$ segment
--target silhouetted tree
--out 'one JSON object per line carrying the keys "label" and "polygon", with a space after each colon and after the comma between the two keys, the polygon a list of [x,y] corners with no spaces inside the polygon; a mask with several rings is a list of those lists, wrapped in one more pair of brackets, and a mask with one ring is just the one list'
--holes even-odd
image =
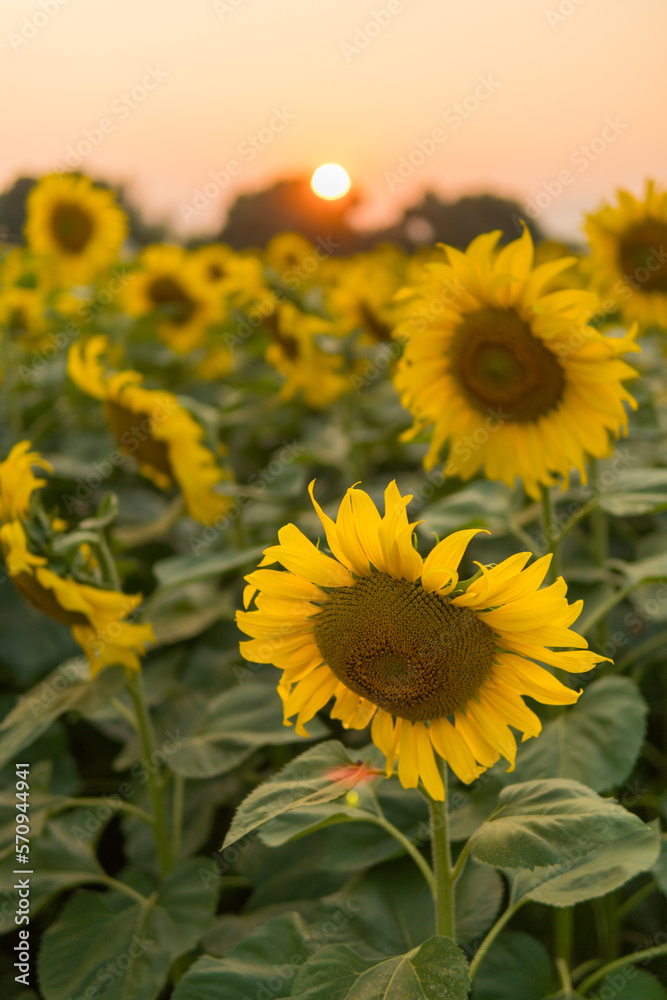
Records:
{"label": "silhouetted tree", "polygon": [[[26,217],[26,199],[37,181],[34,177],[19,177],[7,190],[0,194],[0,241],[12,244],[21,244],[25,241],[23,233]],[[96,181],[97,186],[112,190],[119,204],[127,214],[130,240],[136,245],[140,247],[152,242],[164,241],[169,238],[168,227],[161,223],[147,223],[140,209],[127,197],[124,186],[115,186],[105,181]]]}
{"label": "silhouetted tree", "polygon": [[31,189],[37,183],[35,178],[22,176],[18,178],[7,190],[0,194],[0,241],[12,244],[23,243],[23,231],[26,214],[26,199]]}
{"label": "silhouetted tree", "polygon": [[350,208],[358,203],[359,195],[351,190],[347,195],[335,200],[325,200],[314,194],[307,178],[293,178],[279,181],[270,188],[253,193],[240,195],[232,205],[225,225],[217,238],[236,249],[251,247],[264,247],[272,237],[281,232],[292,231],[300,233],[314,242],[317,238],[328,239],[339,244],[336,252],[345,253],[359,249],[363,243],[361,236],[349,227],[345,219]]}
{"label": "silhouetted tree", "polygon": [[501,245],[517,238],[522,230],[520,220],[524,219],[535,241],[543,239],[544,235],[535,221],[525,217],[519,204],[512,200],[489,194],[466,196],[452,202],[443,201],[434,193],[430,191],[425,193],[420,203],[407,209],[398,224],[374,235],[374,242],[390,241],[408,248],[416,244],[443,242],[463,250],[477,235],[497,229],[502,230]]}

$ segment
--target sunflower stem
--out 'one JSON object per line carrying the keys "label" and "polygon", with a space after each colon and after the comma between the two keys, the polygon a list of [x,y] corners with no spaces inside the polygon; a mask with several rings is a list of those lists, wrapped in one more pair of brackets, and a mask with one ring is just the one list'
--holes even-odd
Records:
{"label": "sunflower stem", "polygon": [[176,862],[179,860],[181,849],[184,805],[185,778],[182,774],[176,773],[174,778],[173,791],[172,814],[172,829],[173,833],[172,846],[173,857]]}
{"label": "sunflower stem", "polygon": [[572,907],[566,907],[564,908],[554,908],[554,920],[555,954],[557,958],[562,960],[569,969],[572,961],[572,955],[574,935],[574,912]]}
{"label": "sunflower stem", "polygon": [[634,952],[624,956],[598,969],[586,978],[578,987],[578,992],[585,996],[586,994],[598,981],[617,969],[629,964],[636,963],[642,963],[656,957],[667,954],[667,944],[662,944],[657,946]]}
{"label": "sunflower stem", "polygon": [[[609,521],[606,511],[598,504],[590,511],[590,522],[593,544],[593,553],[596,566],[601,570],[605,568],[609,555]],[[595,495],[599,495],[599,472],[597,460],[591,457],[589,461],[589,476],[591,488]],[[606,614],[599,619],[597,626],[597,638],[600,646],[604,646],[608,633],[608,618]],[[605,595],[609,597],[609,586],[605,584],[604,589]]]}
{"label": "sunflower stem", "polygon": [[507,909],[490,929],[478,949],[470,964],[470,979],[472,981],[483,959],[496,937],[518,910],[527,900],[523,899],[507,908]]}
{"label": "sunflower stem", "polygon": [[146,701],[142,673],[135,673],[128,679],[127,687],[132,699],[135,709],[148,781],[148,785],[153,817],[153,830],[159,866],[162,875],[166,875],[172,866],[163,787],[160,776],[152,763],[154,759],[154,738],[153,729]]}
{"label": "sunflower stem", "polygon": [[550,488],[540,483],[542,506],[542,518],[545,543],[544,548],[546,553],[551,553],[552,557],[549,568],[548,575],[548,583],[553,583],[558,579],[560,568],[560,555],[559,551],[560,533],[557,525],[554,520]]}
{"label": "sunflower stem", "polygon": [[436,934],[454,939],[456,933],[454,892],[455,884],[452,868],[448,824],[448,775],[446,762],[437,759],[444,786],[444,800],[440,801],[429,798],[431,817],[431,830],[433,861],[435,877],[435,894],[434,899],[436,915]]}

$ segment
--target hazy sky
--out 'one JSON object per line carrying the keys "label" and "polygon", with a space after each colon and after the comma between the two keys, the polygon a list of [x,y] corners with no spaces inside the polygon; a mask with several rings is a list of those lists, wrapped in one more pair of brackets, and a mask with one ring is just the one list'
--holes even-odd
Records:
{"label": "hazy sky", "polygon": [[[667,131],[665,124],[667,0],[326,0],[2,0],[0,7],[0,77],[3,111],[0,182],[3,186],[20,173],[44,173],[59,164],[127,183],[153,216],[162,214],[189,232],[215,226],[236,194],[335,160],[345,166],[366,199],[361,219],[386,222],[430,186],[447,196],[490,190],[529,202],[552,232],[576,233],[579,215],[621,184],[639,192],[647,175],[664,180],[667,164]],[[208,183],[207,195],[192,205],[196,190]]]}

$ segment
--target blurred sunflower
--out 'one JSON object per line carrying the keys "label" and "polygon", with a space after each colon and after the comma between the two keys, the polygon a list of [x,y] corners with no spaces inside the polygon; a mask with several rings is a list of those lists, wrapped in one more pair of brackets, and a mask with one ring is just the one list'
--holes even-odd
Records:
{"label": "blurred sunflower", "polygon": [[30,450],[30,442],[24,441],[15,445],[4,462],[0,463],[0,522],[6,522],[26,517],[33,492],[46,484],[46,480],[35,476],[33,468],[38,467],[51,472],[52,466],[36,452]]}
{"label": "blurred sunflower", "polygon": [[5,327],[11,335],[27,339],[37,338],[47,330],[49,325],[45,313],[45,301],[43,293],[39,288],[15,286],[2,289],[0,293],[0,327]]}
{"label": "blurred sunflower", "polygon": [[539,484],[552,485],[560,474],[566,483],[572,468],[578,469],[584,481],[586,456],[603,457],[611,451],[610,436],[627,429],[628,417],[623,404],[637,405],[621,382],[638,374],[620,358],[626,351],[638,351],[634,328],[621,338],[606,337],[587,323],[598,302],[594,294],[576,288],[545,292],[545,286],[575,261],[566,257],[533,267],[534,247],[527,228],[521,237],[497,252],[498,231],[475,238],[464,254],[452,247],[444,247],[449,263],[429,264],[427,277],[414,292],[410,305],[411,315],[397,326],[395,336],[407,344],[393,380],[405,407],[412,411],[415,423],[403,438],[413,438],[429,425],[435,425],[424,466],[432,469],[446,443],[450,443],[445,473],[469,480],[481,466],[489,479],[499,479],[511,486],[519,475],[529,495],[539,497]]}
{"label": "blurred sunflower", "polygon": [[128,370],[109,374],[100,359],[109,350],[106,336],[94,336],[85,343],[73,343],[68,356],[68,374],[81,390],[102,401],[106,422],[123,452],[135,457],[141,473],[162,490],[168,490],[175,482],[182,492],[188,512],[194,518],[204,524],[212,524],[225,515],[232,503],[229,498],[215,491],[215,486],[230,476],[219,464],[215,455],[204,443],[205,431],[174,394],[165,391],[144,389],[143,376],[135,371]]}
{"label": "blurred sunflower", "polygon": [[330,261],[326,272],[333,277],[325,291],[327,307],[335,322],[342,324],[343,333],[347,334],[357,330],[361,331],[360,344],[365,345],[390,342],[392,330],[399,318],[394,296],[404,282],[404,269],[401,255],[393,248],[381,248],[372,254],[360,254],[355,257]]}
{"label": "blurred sunflower", "polygon": [[325,407],[351,388],[350,380],[342,374],[343,358],[340,353],[325,350],[316,337],[331,334],[331,323],[319,316],[303,312],[290,302],[283,302],[265,319],[265,326],[272,341],[266,351],[266,360],[287,378],[281,389],[281,397],[288,400],[294,398],[300,391],[308,405],[318,408]]}
{"label": "blurred sunflower", "polygon": [[94,186],[91,180],[85,176],[72,174],[52,174],[44,177],[37,183],[28,196],[25,232],[29,249],[45,261],[45,265],[54,280],[64,284],[85,284],[113,263],[127,234],[127,221],[124,213],[115,202],[111,191]]}
{"label": "blurred sunflower", "polygon": [[[150,624],[135,624],[124,621],[141,604],[142,594],[127,595],[115,590],[80,582],[74,574],[73,565],[67,566],[62,559],[53,558],[48,549],[49,536],[63,531],[63,522],[42,517],[36,530],[29,513],[31,496],[47,482],[34,476],[32,466],[50,470],[49,464],[36,453],[30,451],[30,443],[25,441],[15,446],[0,467],[0,549],[11,580],[17,591],[34,607],[58,622],[70,626],[73,637],[87,655],[93,677],[106,666],[120,664],[131,670],[139,670],[146,644],[155,640]],[[88,565],[94,565],[88,545],[83,561]]]}
{"label": "blurred sunflower", "polygon": [[176,353],[186,353],[202,343],[208,326],[221,318],[221,299],[215,284],[206,278],[199,266],[187,252],[178,246],[156,244],[146,248],[138,257],[139,269],[130,276],[123,292],[123,305],[130,316],[139,317],[155,314],[158,319],[158,334]]}
{"label": "blurred sunflower", "polygon": [[[412,496],[401,496],[394,482],[386,488],[383,518],[366,492],[349,488],[334,523],[314,500],[312,482],[309,490],[334,558],[327,556],[290,523],[279,531],[279,544],[267,548],[260,567],[280,563],[287,573],[261,568],[246,577],[245,608],[255,599],[256,610],[236,613],[239,627],[253,639],[241,643],[242,655],[251,662],[272,663],[283,671],[278,687],[284,706],[285,723],[296,714],[297,733],[307,735],[303,725],[334,697],[331,715],[347,727],[362,729],[372,722],[371,737],[386,757],[389,776],[398,757],[398,775],[403,787],[416,787],[420,778],[431,797],[443,800],[444,790],[434,751],[447,761],[463,782],[471,782],[503,755],[513,769],[517,745],[509,725],[523,733],[523,739],[540,734],[541,720],[523,703],[523,694],[547,704],[571,704],[579,697],[534,660],[574,672],[587,671],[604,658],[586,650],[587,642],[569,627],[581,613],[582,601],[568,606],[563,578],[539,591],[551,558],[547,555],[525,569],[530,553],[520,553],[491,568],[485,567],[468,583],[459,583],[458,567],[467,545],[479,528],[456,532],[436,545],[424,560],[415,549],[406,507]],[[575,651],[553,652],[551,645],[577,647]]]}
{"label": "blurred sunflower", "polygon": [[641,201],[627,191],[619,190],[617,206],[603,205],[597,213],[586,216],[585,229],[592,253],[587,262],[592,281],[602,295],[608,296],[626,320],[637,321],[645,327],[655,325],[667,328],[667,191],[658,191],[653,181],[647,181],[645,197]]}
{"label": "blurred sunflower", "polygon": [[266,295],[268,291],[263,280],[261,263],[257,257],[251,254],[238,254],[225,244],[212,243],[198,248],[191,252],[191,264],[194,271],[199,273],[202,279],[216,289],[217,293],[231,306],[238,308]]}

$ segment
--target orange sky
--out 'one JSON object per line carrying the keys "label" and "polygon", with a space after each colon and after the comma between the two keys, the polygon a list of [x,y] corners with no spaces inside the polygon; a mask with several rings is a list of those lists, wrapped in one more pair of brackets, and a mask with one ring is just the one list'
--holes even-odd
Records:
{"label": "orange sky", "polygon": [[366,198],[361,221],[387,222],[429,186],[447,196],[490,190],[515,197],[555,233],[575,234],[580,214],[621,184],[639,192],[647,175],[664,180],[667,150],[663,95],[667,92],[667,2],[661,0],[556,0],[375,0],[102,0],[4,0],[0,8],[0,81],[3,98],[3,142],[0,151],[0,185],[22,172],[39,173],[68,164],[97,176],[130,183],[135,196],[155,215],[167,216],[186,233],[214,227],[235,195],[332,160],[344,165]]}

